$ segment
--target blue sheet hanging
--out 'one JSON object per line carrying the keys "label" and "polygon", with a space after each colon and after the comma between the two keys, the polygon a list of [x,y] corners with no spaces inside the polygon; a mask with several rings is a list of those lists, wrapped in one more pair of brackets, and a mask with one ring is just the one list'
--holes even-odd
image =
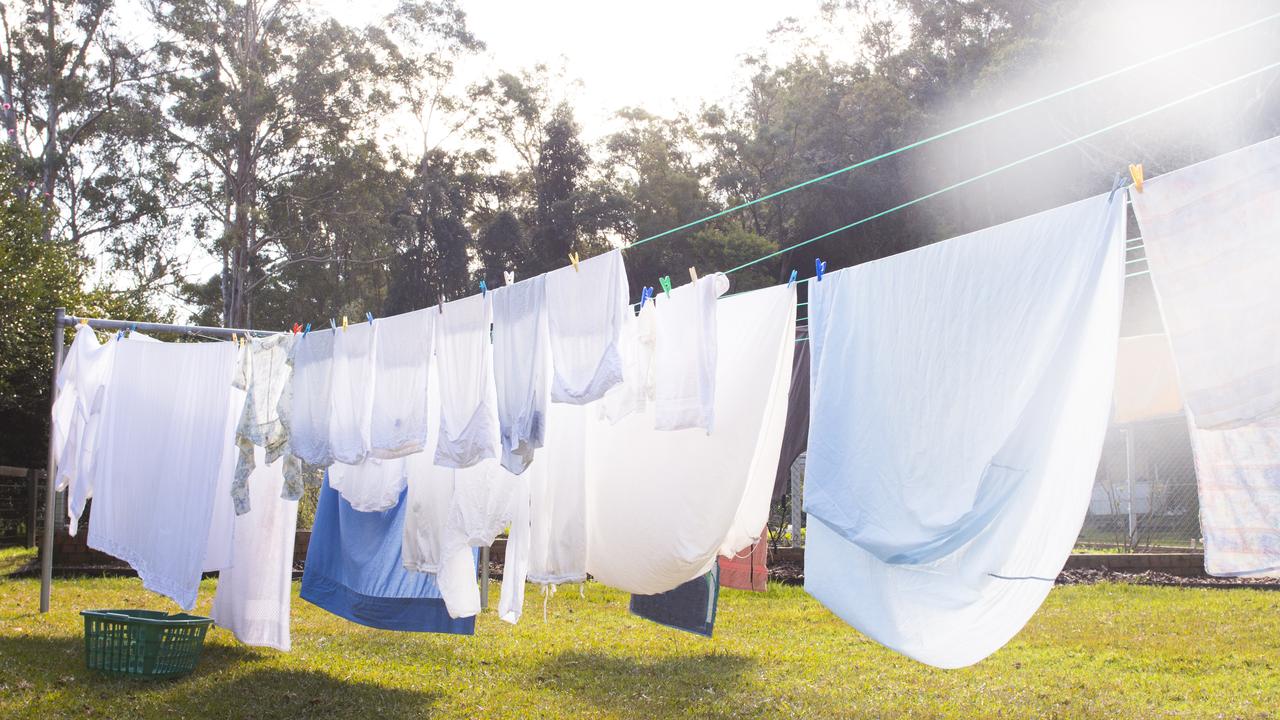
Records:
{"label": "blue sheet hanging", "polygon": [[406,492],[402,492],[394,508],[380,512],[359,512],[330,487],[326,473],[315,516],[301,588],[302,599],[358,624],[380,629],[469,635],[474,633],[474,618],[451,619],[446,609],[433,575],[411,572],[404,569],[401,554]]}

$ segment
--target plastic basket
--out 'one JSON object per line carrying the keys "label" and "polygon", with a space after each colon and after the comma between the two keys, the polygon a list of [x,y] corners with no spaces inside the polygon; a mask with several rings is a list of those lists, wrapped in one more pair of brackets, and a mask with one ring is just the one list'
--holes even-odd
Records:
{"label": "plastic basket", "polygon": [[196,666],[211,619],[182,613],[170,615],[162,611],[134,610],[86,610],[81,612],[85,619],[85,639],[86,661],[88,668],[110,674],[145,679],[172,678],[190,673]]}

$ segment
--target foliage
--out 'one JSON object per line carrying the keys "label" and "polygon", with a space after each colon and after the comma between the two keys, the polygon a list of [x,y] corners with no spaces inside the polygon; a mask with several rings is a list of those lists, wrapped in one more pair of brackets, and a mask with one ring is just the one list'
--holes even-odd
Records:
{"label": "foliage", "polygon": [[[780,711],[791,717],[987,717],[1022,718],[1273,717],[1280,702],[1280,597],[1268,591],[1187,589],[1107,584],[1056,588],[1024,630],[1005,648],[973,667],[948,672],[920,665],[858,634],[797,587],[770,585],[767,594],[722,591],[714,640],[697,637],[655,625],[627,613],[627,595],[591,582],[582,597],[567,587],[549,599],[544,623],[538,594],[529,588],[523,620],[512,627],[489,612],[480,617],[475,638],[379,631],[351,624],[294,597],[292,612],[293,651],[286,653],[240,646],[226,630],[212,629],[196,673],[171,683],[142,683],[100,678],[84,669],[81,609],[112,607],[176,608],[142,588],[135,578],[55,580],[52,613],[36,615],[37,579],[0,581],[0,691],[0,714],[9,717],[97,716],[151,718],[169,717],[342,718],[371,714],[388,718],[446,717],[751,718]],[[208,615],[216,580],[204,581],[195,613]]]}

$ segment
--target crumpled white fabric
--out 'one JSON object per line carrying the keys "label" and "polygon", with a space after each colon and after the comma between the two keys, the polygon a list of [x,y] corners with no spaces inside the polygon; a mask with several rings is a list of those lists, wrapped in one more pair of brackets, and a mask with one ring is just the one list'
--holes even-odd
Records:
{"label": "crumpled white fabric", "polygon": [[381,512],[396,507],[407,481],[406,458],[383,459],[368,457],[363,462],[353,465],[335,462],[329,469],[329,486],[339,493],[355,510],[363,512]]}
{"label": "crumpled white fabric", "polygon": [[656,431],[652,408],[629,415],[615,424],[593,413],[587,412],[587,571],[601,582],[632,593],[651,594],[662,593],[711,570],[718,554],[735,552],[757,539],[765,522],[785,421],[795,334],[795,289],[784,285],[721,299],[717,317],[716,430],[711,436],[700,430]]}
{"label": "crumpled white fabric", "polygon": [[974,233],[826,275],[822,282],[810,282],[811,417],[806,474],[806,591],[870,638],[924,663],[949,669],[979,662],[1016,634],[1044,600],[1075,542],[1088,505],[1109,414],[1123,286],[1124,202],[1119,194],[1102,195]]}
{"label": "crumpled white fabric", "polygon": [[326,467],[334,461],[329,442],[330,425],[331,377],[335,330],[322,330],[305,333],[295,341],[291,357],[292,369],[291,382],[287,384],[280,407],[290,440],[290,452],[304,463],[313,467]]}
{"label": "crumpled white fabric", "polygon": [[421,452],[427,447],[428,424],[432,421],[427,411],[427,385],[428,370],[434,347],[434,316],[439,313],[433,309],[423,309],[377,320],[373,406],[370,435],[372,456],[381,459],[393,459]]}
{"label": "crumpled white fabric", "polygon": [[1154,178],[1129,193],[1143,237],[1152,279],[1172,349],[1180,388],[1188,410],[1197,474],[1206,571],[1213,575],[1280,575],[1280,279],[1280,137]]}
{"label": "crumpled white fabric", "polygon": [[669,299],[660,300],[657,308],[654,353],[655,428],[662,430],[676,430],[696,427],[711,432],[713,428],[717,354],[717,299],[729,289],[729,278],[721,272],[699,278],[696,282],[672,290]]}
{"label": "crumpled white fabric", "polygon": [[208,542],[215,497],[225,453],[234,453],[231,397],[237,350],[232,343],[158,343],[128,341],[119,343],[104,408],[98,449],[100,469],[95,471],[94,505],[89,528],[88,546],[129,562],[148,589],[169,596],[185,609],[194,607]]}
{"label": "crumpled white fabric", "polygon": [[619,337],[619,347],[623,363],[623,380],[608,391],[600,402],[596,403],[600,415],[615,423],[632,413],[643,412],[656,397],[656,365],[655,358],[657,329],[657,302],[647,301],[636,314],[627,313]]}
{"label": "crumpled white fabric", "polygon": [[269,647],[284,651],[290,650],[290,608],[298,503],[281,497],[279,489],[283,484],[283,458],[268,464],[263,449],[254,450],[257,456],[246,487],[250,495],[250,512],[235,516],[231,566],[220,573],[210,615],[218,626],[232,631],[239,641],[248,645]]}
{"label": "crumpled white fabric", "polygon": [[373,411],[376,358],[376,337],[379,326],[367,322],[352,325],[335,330],[331,374],[331,387],[329,434],[330,450],[335,461],[352,465],[361,463],[368,454],[371,447],[371,428]]}
{"label": "crumpled white fabric", "polygon": [[615,250],[581,261],[577,267],[567,266],[546,274],[546,297],[553,370],[551,397],[553,402],[583,404],[595,401],[623,380],[624,361],[619,348],[619,335],[627,316],[632,312],[628,303],[628,281],[620,250]]}
{"label": "crumpled white fabric", "polygon": [[435,464],[461,469],[472,466],[484,460],[497,457],[498,428],[493,368],[493,348],[490,340],[491,308],[488,294],[473,296],[445,304],[436,319],[436,356],[441,388],[438,439],[435,449]]}
{"label": "crumpled white fabric", "polygon": [[502,449],[501,464],[509,470],[518,474],[524,471],[533,460],[535,450],[543,446],[549,393],[549,343],[545,296],[545,275],[492,290],[493,330],[492,348]]}
{"label": "crumpled white fabric", "polygon": [[51,430],[57,467],[56,490],[67,491],[68,531],[74,537],[78,532],[78,526],[87,498],[92,495],[92,483],[90,474],[103,392],[110,376],[116,341],[112,339],[105,344],[100,342],[93,330],[81,326],[58,373],[57,397],[52,408]]}
{"label": "crumpled white fabric", "polygon": [[[239,451],[231,492],[236,514],[247,513],[250,507],[250,494],[245,485],[255,465],[254,446],[266,448],[265,461],[270,464],[282,456],[289,455],[288,442],[289,438],[280,410],[281,400],[288,385],[292,370],[289,359],[296,336],[291,333],[283,333],[261,338],[251,338],[242,353],[234,386],[245,391],[246,395],[236,431],[236,444]],[[300,464],[290,457],[283,470],[286,474],[296,474],[301,471]]]}

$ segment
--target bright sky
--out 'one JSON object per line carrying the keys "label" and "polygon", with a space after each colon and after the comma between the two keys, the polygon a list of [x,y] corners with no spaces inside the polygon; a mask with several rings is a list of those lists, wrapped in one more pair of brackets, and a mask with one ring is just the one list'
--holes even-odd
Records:
{"label": "bright sky", "polygon": [[[768,33],[786,18],[816,19],[819,0],[652,0],[642,3],[622,3],[597,0],[459,0],[471,31],[488,46],[482,56],[463,70],[473,80],[544,64],[563,69],[566,82],[578,82],[577,87],[556,90],[568,94],[587,139],[597,139],[610,131],[610,119],[619,108],[639,106],[662,115],[680,110],[695,111],[701,103],[726,100],[741,75],[741,56],[764,47]],[[394,0],[315,0],[345,23],[362,23],[382,15],[394,6]]]}

